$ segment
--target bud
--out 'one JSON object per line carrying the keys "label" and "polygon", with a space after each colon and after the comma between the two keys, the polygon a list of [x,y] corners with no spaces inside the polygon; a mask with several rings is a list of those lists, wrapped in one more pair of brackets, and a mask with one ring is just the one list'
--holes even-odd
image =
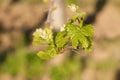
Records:
{"label": "bud", "polygon": [[79,7],[74,4],[72,4],[67,7],[69,7],[71,11],[76,12],[77,11]]}
{"label": "bud", "polygon": [[65,23],[60,29],[60,31],[64,31],[65,29],[65,25],[66,27]]}

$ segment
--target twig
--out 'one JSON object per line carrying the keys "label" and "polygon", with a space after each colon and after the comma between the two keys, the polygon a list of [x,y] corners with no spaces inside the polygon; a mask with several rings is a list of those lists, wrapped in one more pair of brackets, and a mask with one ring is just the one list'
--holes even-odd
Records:
{"label": "twig", "polygon": [[48,16],[46,22],[47,25],[51,25],[51,18],[52,10],[54,2],[54,0],[51,0],[49,7],[48,14]]}

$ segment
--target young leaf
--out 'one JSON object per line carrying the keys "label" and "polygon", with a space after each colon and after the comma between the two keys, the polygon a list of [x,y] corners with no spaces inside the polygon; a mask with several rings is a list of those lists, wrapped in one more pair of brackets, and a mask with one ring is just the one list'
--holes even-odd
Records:
{"label": "young leaf", "polygon": [[83,26],[83,27],[79,29],[81,33],[85,36],[92,37],[93,35],[93,30],[92,25],[85,25],[87,26]]}
{"label": "young leaf", "polygon": [[45,52],[41,51],[36,54],[41,58],[44,59],[48,60],[46,59],[50,59],[56,56],[57,54],[57,52],[54,46],[55,45],[52,45],[48,46],[48,47]]}
{"label": "young leaf", "polygon": [[87,48],[89,47],[89,42],[87,38],[88,37],[86,37],[81,34],[79,34],[80,38],[79,36],[79,41],[81,44],[82,48],[86,49]]}
{"label": "young leaf", "polygon": [[89,42],[86,36],[84,35],[83,34],[80,30],[81,28],[80,27],[69,23],[69,24],[66,25],[66,29],[68,33],[69,38],[70,37],[72,45],[74,48],[78,48],[76,47],[79,46],[81,43],[82,48],[86,49],[87,47],[88,49],[89,43]]}
{"label": "young leaf", "polygon": [[47,53],[50,57],[51,58],[52,58],[57,55],[57,51],[58,52],[54,45],[52,43],[51,46],[50,44],[46,50],[46,55]]}
{"label": "young leaf", "polygon": [[36,54],[42,59],[47,59],[45,60],[50,59],[50,56],[44,52],[42,51],[41,51]]}
{"label": "young leaf", "polygon": [[76,13],[76,15],[72,16],[70,20],[75,21],[78,19],[80,19],[81,20],[85,15],[84,11],[83,13]]}
{"label": "young leaf", "polygon": [[55,43],[58,48],[63,48],[67,42],[68,38],[66,35],[66,32],[64,31],[60,32],[58,32],[55,38]]}
{"label": "young leaf", "polygon": [[76,50],[78,45],[79,45],[78,38],[74,36],[75,37],[71,37],[71,41],[72,45]]}

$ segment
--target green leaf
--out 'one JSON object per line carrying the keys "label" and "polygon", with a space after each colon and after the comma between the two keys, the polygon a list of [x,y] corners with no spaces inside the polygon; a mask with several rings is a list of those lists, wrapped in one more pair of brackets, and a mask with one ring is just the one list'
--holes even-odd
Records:
{"label": "green leaf", "polygon": [[93,42],[92,38],[88,37],[90,38],[88,38],[89,44],[88,48],[84,49],[87,51],[91,51],[92,49]]}
{"label": "green leaf", "polygon": [[71,38],[71,40],[72,46],[76,49],[79,44],[78,39],[78,38],[74,36],[74,37]]}
{"label": "green leaf", "polygon": [[86,36],[91,37],[93,36],[93,29],[92,25],[87,25],[79,29],[82,34]]}
{"label": "green leaf", "polygon": [[44,52],[42,51],[41,51],[36,54],[42,59],[47,59],[45,60],[50,59],[50,56]]}
{"label": "green leaf", "polygon": [[80,28],[84,27],[83,26],[83,20],[81,20],[79,24]]}
{"label": "green leaf", "polygon": [[48,46],[48,47],[45,52],[41,51],[36,54],[42,59],[47,59],[45,60],[50,59],[56,56],[57,54],[57,52],[54,46],[55,45],[52,45]]}
{"label": "green leaf", "polygon": [[74,21],[76,21],[79,16],[79,14],[75,14],[77,15],[72,16],[71,20]]}
{"label": "green leaf", "polygon": [[58,32],[55,38],[55,43],[57,47],[62,48],[64,47],[67,42],[68,38],[66,35],[66,32],[64,31],[60,32]]}
{"label": "green leaf", "polygon": [[81,34],[79,38],[79,42],[81,43],[82,48],[86,49],[87,48],[89,47],[89,42],[87,38],[88,37],[86,37]]}
{"label": "green leaf", "polygon": [[66,3],[69,4],[78,4],[79,6],[80,1],[78,0],[66,0]]}
{"label": "green leaf", "polygon": [[77,29],[74,25],[70,24],[67,24],[66,27],[67,33],[68,31],[68,36],[70,37],[71,43],[74,48],[78,48],[77,47],[79,44],[79,35],[76,33],[79,33]]}
{"label": "green leaf", "polygon": [[50,57],[51,58],[52,58],[57,55],[57,51],[58,52],[54,45],[52,44],[49,46],[48,47],[46,50],[46,52]]}
{"label": "green leaf", "polygon": [[70,36],[72,46],[75,48],[77,48],[77,46],[81,45],[83,49],[84,48],[85,49],[89,47],[90,45],[87,37],[84,35],[83,34],[80,29],[83,29],[81,28],[80,27],[69,23],[69,24],[66,25],[66,29],[68,33],[69,38]]}
{"label": "green leaf", "polygon": [[76,13],[76,15],[72,16],[70,20],[75,21],[78,19],[81,20],[85,15],[84,11],[83,13]]}

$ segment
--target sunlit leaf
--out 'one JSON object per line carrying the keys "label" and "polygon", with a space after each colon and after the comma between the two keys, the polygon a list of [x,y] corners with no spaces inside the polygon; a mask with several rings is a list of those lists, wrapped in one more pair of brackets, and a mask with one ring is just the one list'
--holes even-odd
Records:
{"label": "sunlit leaf", "polygon": [[41,51],[37,53],[39,54],[37,54],[40,58],[45,59],[50,59],[56,56],[57,55],[57,51],[56,51],[54,46],[52,44],[51,46],[47,46],[49,47],[45,50],[47,51]]}
{"label": "sunlit leaf", "polygon": [[55,38],[55,42],[56,46],[61,48],[64,47],[64,46],[67,42],[68,41],[68,37],[66,36],[66,32],[62,31],[63,32],[58,32]]}

